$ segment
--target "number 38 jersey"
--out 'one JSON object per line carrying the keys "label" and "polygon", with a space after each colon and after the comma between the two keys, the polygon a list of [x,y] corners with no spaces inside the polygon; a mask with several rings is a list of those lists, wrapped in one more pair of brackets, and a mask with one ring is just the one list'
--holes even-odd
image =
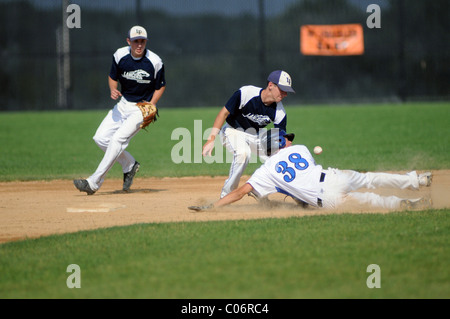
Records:
{"label": "number 38 jersey", "polygon": [[248,181],[248,182],[260,196],[266,196],[278,192],[288,195],[301,200],[313,206],[317,206],[317,199],[320,195],[321,187],[319,183],[322,170],[322,166],[316,164],[314,159],[306,146],[302,145],[294,145],[281,150],[272,156],[259,168],[255,172]]}

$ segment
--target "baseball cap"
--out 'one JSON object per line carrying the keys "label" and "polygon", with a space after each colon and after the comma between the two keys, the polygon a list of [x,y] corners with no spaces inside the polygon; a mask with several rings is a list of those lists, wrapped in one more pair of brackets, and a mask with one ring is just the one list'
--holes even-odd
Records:
{"label": "baseball cap", "polygon": [[271,73],[268,77],[267,81],[271,82],[277,85],[279,88],[285,92],[288,92],[295,93],[294,89],[290,86],[292,85],[292,81],[290,76],[287,72],[280,70],[276,70]]}
{"label": "baseball cap", "polygon": [[140,26],[134,26],[129,30],[128,37],[131,40],[129,41],[133,41],[137,39],[147,39],[147,34],[146,29]]}
{"label": "baseball cap", "polygon": [[295,133],[287,133],[283,130],[275,128],[267,131],[268,132],[263,132],[261,138],[261,147],[269,157],[273,153],[285,147],[286,143],[285,138],[292,142],[295,137]]}

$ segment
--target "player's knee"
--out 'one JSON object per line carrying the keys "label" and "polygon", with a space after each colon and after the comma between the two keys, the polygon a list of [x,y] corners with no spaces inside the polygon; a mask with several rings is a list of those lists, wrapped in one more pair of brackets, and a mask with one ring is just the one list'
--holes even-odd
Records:
{"label": "player's knee", "polygon": [[236,153],[235,157],[235,161],[238,163],[243,164],[247,164],[249,161],[251,157],[251,152],[244,152],[240,153]]}
{"label": "player's knee", "polygon": [[104,147],[108,145],[108,141],[104,138],[100,137],[102,136],[95,135],[93,138],[94,142],[100,147]]}

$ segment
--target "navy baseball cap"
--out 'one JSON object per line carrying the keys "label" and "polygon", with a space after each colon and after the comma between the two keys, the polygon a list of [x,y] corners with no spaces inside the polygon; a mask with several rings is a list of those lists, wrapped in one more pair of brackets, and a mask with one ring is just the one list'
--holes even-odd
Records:
{"label": "navy baseball cap", "polygon": [[283,130],[274,128],[262,134],[261,145],[266,154],[266,155],[270,156],[275,152],[280,149],[285,148],[286,144],[285,138],[292,142],[295,137],[295,133],[287,133]]}
{"label": "navy baseball cap", "polygon": [[146,29],[140,26],[134,26],[129,30],[128,37],[129,38],[131,42],[132,41],[139,39],[147,39],[147,34]]}
{"label": "navy baseball cap", "polygon": [[282,91],[286,92],[295,93],[294,89],[292,87],[292,81],[290,76],[287,72],[280,70],[276,70],[271,73],[268,77],[267,81],[271,82],[277,85]]}

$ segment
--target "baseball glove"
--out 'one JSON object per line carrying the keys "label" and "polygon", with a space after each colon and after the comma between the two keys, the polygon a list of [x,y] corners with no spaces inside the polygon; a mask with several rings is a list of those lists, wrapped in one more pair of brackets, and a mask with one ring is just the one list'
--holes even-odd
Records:
{"label": "baseball glove", "polygon": [[141,125],[140,124],[140,128],[144,129],[151,123],[156,121],[157,120],[157,116],[159,116],[158,110],[155,105],[150,102],[144,101],[143,102],[139,102],[135,104],[138,106],[142,113],[143,117],[143,121]]}

